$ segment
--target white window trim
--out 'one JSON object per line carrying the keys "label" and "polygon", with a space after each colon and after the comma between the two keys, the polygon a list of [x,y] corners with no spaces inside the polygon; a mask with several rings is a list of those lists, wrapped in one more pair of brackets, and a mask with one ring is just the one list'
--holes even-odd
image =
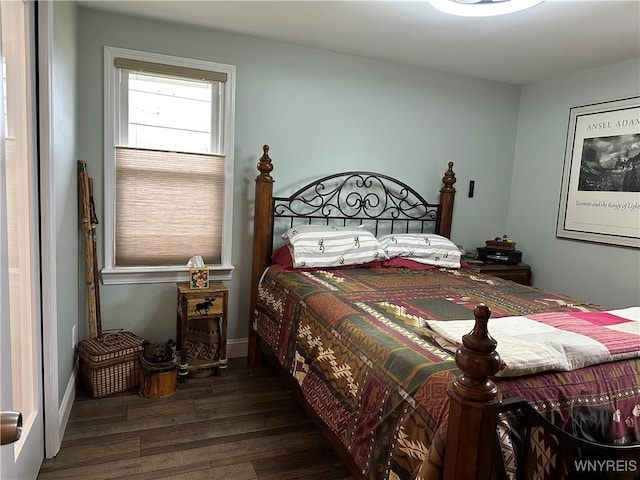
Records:
{"label": "white window trim", "polygon": [[230,280],[234,267],[231,262],[233,199],[235,102],[235,66],[205,61],[104,46],[104,112],[105,116],[104,149],[104,267],[101,271],[103,284],[163,283],[183,282],[189,280],[189,270],[188,266],[146,267],[115,267],[115,134],[118,123],[118,90],[117,70],[114,66],[115,57],[134,59],[184,67],[218,71],[228,74],[224,89],[225,107],[223,112],[224,130],[221,154],[225,154],[225,191],[223,211],[224,218],[221,265],[209,265],[211,280]]}

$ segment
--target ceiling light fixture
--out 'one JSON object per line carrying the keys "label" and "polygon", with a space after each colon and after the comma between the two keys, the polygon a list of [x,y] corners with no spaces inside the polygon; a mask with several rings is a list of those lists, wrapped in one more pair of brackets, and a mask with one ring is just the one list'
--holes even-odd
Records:
{"label": "ceiling light fixture", "polygon": [[545,0],[430,0],[433,7],[443,12],[455,15],[464,16],[492,16],[512,13],[527,9],[543,2]]}

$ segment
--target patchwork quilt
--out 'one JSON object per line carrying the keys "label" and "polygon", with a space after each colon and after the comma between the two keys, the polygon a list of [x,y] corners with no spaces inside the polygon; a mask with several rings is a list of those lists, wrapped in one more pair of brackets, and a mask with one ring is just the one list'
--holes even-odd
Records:
{"label": "patchwork quilt", "polygon": [[[629,358],[640,357],[640,307],[632,307],[624,309],[604,312],[556,312],[492,319],[490,329],[491,335],[500,345],[501,366],[496,376],[518,376],[553,370],[569,371],[591,365]],[[461,337],[474,328],[474,319],[448,322],[434,321],[427,321],[427,325],[434,331],[436,341],[444,348],[454,353],[461,344]]]}
{"label": "patchwork quilt", "polygon": [[[274,265],[265,272],[259,287],[259,300],[254,316],[254,328],[284,368],[296,378],[307,401],[344,445],[365,477],[370,479],[427,480],[441,478],[444,455],[448,411],[447,386],[459,372],[451,353],[436,342],[427,321],[472,320],[474,306],[484,303],[492,308],[492,319],[546,313],[603,311],[601,307],[564,296],[463,269],[412,270],[403,268],[372,268],[298,271],[291,272]],[[636,358],[605,363],[566,372],[550,372],[496,380],[503,397],[521,396],[556,424],[569,431],[582,424],[575,417],[575,412],[595,409],[607,419],[606,437],[597,440],[620,444],[640,440],[640,360]]]}

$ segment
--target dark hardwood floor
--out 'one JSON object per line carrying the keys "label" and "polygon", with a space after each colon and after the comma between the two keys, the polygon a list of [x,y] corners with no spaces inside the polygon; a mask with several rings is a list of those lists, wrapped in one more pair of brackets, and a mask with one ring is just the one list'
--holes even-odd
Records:
{"label": "dark hardwood floor", "polygon": [[225,377],[190,378],[179,386],[175,395],[160,399],[150,399],[139,396],[137,390],[94,400],[81,391],[77,394],[60,451],[56,457],[43,461],[38,480],[65,479],[99,480],[103,479],[242,480],[334,480],[352,478],[320,432],[296,402],[275,372],[268,367],[249,368],[244,358],[230,360]]}

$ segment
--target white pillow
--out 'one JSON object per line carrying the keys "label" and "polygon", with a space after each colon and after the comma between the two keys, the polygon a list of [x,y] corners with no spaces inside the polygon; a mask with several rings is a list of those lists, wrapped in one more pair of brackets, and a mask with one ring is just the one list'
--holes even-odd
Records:
{"label": "white pillow", "polygon": [[294,267],[299,268],[310,268],[337,267],[347,265],[356,265],[370,262],[387,260],[388,256],[373,234],[363,228],[319,225],[300,225],[290,229],[282,235],[284,243],[289,247]]}
{"label": "white pillow", "polygon": [[461,253],[455,244],[445,237],[435,234],[409,234],[394,234],[386,235],[380,238],[379,242],[389,257],[405,257],[417,262],[432,265],[450,268],[460,268]]}

